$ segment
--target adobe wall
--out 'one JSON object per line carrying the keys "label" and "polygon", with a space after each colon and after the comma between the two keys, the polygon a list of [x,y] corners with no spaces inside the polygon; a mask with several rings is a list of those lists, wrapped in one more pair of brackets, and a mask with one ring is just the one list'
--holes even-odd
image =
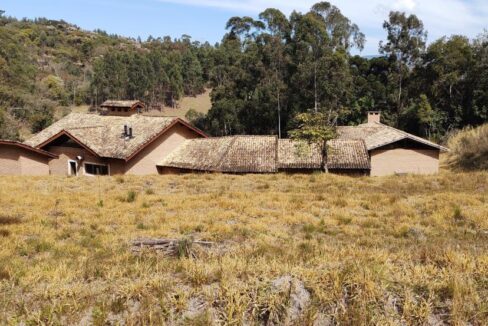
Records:
{"label": "adobe wall", "polygon": [[0,175],[28,175],[32,176],[49,175],[49,167],[48,162],[50,158],[17,146],[5,145],[0,145]]}
{"label": "adobe wall", "polygon": [[139,175],[145,175],[158,174],[157,164],[161,162],[165,157],[179,146],[187,139],[199,138],[202,137],[195,132],[180,124],[177,124],[145,148],[127,163],[126,168],[126,174]]}
{"label": "adobe wall", "polygon": [[[70,171],[68,162],[71,160],[77,162],[78,175],[85,175],[84,168],[84,164],[87,163],[104,164],[109,165],[109,171],[110,175],[125,174],[125,162],[121,160],[100,158],[95,156],[85,149],[79,148],[56,146],[49,146],[46,151],[59,155],[59,159],[52,159],[49,163],[51,174],[68,176]],[[78,161],[77,156],[82,156],[84,160]]]}
{"label": "adobe wall", "polygon": [[398,148],[394,149],[382,150],[380,149],[371,151],[371,176],[381,176],[397,174],[437,174],[439,171],[439,150],[433,149],[411,149]]}

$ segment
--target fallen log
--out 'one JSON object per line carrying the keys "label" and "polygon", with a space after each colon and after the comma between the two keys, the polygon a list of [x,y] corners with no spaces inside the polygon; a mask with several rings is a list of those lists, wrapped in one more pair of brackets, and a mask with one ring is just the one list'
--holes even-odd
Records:
{"label": "fallen log", "polygon": [[208,248],[215,244],[212,242],[206,241],[194,240],[190,238],[185,239],[137,239],[132,241],[132,248],[131,248],[133,252],[140,252],[146,249],[154,250],[165,255],[179,257],[196,257],[195,246],[205,247]]}

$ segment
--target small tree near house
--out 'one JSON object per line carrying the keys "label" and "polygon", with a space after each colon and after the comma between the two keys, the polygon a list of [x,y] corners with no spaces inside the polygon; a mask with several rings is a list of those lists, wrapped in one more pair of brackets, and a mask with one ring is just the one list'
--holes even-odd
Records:
{"label": "small tree near house", "polygon": [[330,112],[328,113],[318,112],[299,113],[294,119],[294,121],[297,126],[297,128],[289,132],[291,138],[295,140],[307,142],[309,144],[316,144],[320,147],[322,156],[322,169],[328,172],[327,162],[328,148],[327,142],[336,137],[336,133],[337,115]]}

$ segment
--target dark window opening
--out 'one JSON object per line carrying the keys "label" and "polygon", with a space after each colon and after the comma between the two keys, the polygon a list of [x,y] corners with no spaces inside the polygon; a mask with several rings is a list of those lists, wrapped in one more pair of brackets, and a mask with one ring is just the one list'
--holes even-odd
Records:
{"label": "dark window opening", "polygon": [[104,165],[96,164],[85,163],[85,173],[91,175],[109,175],[108,165]]}
{"label": "dark window opening", "polygon": [[77,174],[77,163],[74,161],[69,161],[69,175],[74,176],[78,175]]}

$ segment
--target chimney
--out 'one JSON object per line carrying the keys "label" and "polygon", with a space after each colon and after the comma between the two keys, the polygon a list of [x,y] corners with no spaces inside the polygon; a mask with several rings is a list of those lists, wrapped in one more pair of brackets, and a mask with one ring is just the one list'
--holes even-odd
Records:
{"label": "chimney", "polygon": [[129,127],[129,130],[128,137],[131,138],[133,137],[133,131],[132,127]]}
{"label": "chimney", "polygon": [[125,123],[124,128],[123,136],[126,137],[128,134],[128,127]]}
{"label": "chimney", "polygon": [[381,112],[379,111],[368,111],[368,123],[380,123],[381,121]]}

